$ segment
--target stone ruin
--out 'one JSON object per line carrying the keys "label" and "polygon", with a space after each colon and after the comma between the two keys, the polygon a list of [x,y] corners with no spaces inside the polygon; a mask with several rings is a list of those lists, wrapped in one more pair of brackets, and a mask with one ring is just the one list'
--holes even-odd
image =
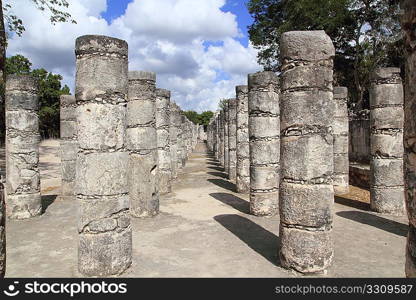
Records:
{"label": "stone ruin", "polygon": [[[132,238],[131,217],[150,218],[159,214],[159,195],[172,192],[172,183],[178,176],[199,140],[206,140],[208,149],[224,168],[230,181],[236,182],[236,192],[250,195],[250,214],[261,217],[280,216],[280,244],[278,254],[281,266],[305,274],[324,274],[333,262],[334,248],[332,235],[334,195],[348,192],[349,179],[347,89],[333,86],[333,61],[335,50],[331,40],[323,31],[299,31],[283,33],[281,40],[282,73],[278,76],[272,72],[260,72],[248,75],[247,85],[237,86],[235,96],[210,120],[206,133],[187,119],[179,106],[170,101],[170,91],[156,88],[156,73],[128,70],[128,47],[125,41],[109,37],[90,35],[76,39],[76,81],[75,96],[61,96],[61,132],[62,196],[79,202],[79,222],[78,269],[85,276],[113,276],[125,272],[132,263]],[[393,214],[404,214],[405,201],[410,222],[407,248],[406,276],[416,276],[416,202],[414,197],[416,124],[414,120],[414,85],[406,84],[408,92],[403,112],[403,88],[398,69],[384,68],[376,71],[372,79],[371,100],[371,207],[374,211]],[[38,102],[36,83],[31,77],[21,76],[8,76],[6,88],[7,167],[6,186],[7,217],[17,219],[36,217],[42,212],[38,168],[39,155]],[[412,68],[416,62],[413,34],[406,39],[408,55],[407,61],[408,75],[407,82],[414,82],[416,73]],[[405,0],[409,9],[403,17],[404,29],[410,31],[415,22],[416,4]],[[0,209],[0,273],[4,271],[5,253],[4,240],[4,215]],[[400,143],[404,133],[404,146]]]}

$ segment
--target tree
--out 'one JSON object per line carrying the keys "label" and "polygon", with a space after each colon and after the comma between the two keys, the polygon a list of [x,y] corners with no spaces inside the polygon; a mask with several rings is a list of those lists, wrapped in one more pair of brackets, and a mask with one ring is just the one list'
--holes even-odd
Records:
{"label": "tree", "polygon": [[214,114],[210,111],[205,111],[200,114],[194,111],[185,111],[184,113],[187,118],[195,124],[204,125],[208,125],[210,120]]}
{"label": "tree", "polygon": [[[12,4],[7,4],[3,5],[3,0],[0,0],[0,85],[2,86],[0,89],[1,93],[0,98],[0,145],[4,143],[5,132],[4,101],[4,85],[6,73],[5,69],[7,38],[5,27],[6,25],[10,33],[11,32],[15,32],[18,36],[22,35],[25,29],[23,22],[20,18],[12,13]],[[61,9],[69,8],[69,4],[67,0],[30,0],[40,11],[49,11],[49,17],[50,21],[53,25],[60,22],[70,22],[76,24],[76,21],[72,18],[70,14]]]}
{"label": "tree", "polygon": [[38,80],[39,86],[39,123],[41,136],[45,138],[54,137],[59,137],[60,113],[60,96],[64,94],[71,94],[68,86],[61,87],[62,76],[58,74],[53,74],[42,68],[31,70],[31,62],[25,57],[21,55],[16,55],[6,59],[6,71],[7,75],[12,74],[30,74]]}
{"label": "tree", "polygon": [[279,54],[280,35],[284,32],[294,30],[325,30],[333,41],[336,49],[335,63],[335,84],[347,86],[354,102],[357,102],[359,107],[363,106],[369,84],[369,76],[377,66],[389,65],[397,66],[401,60],[402,52],[401,48],[399,20],[399,6],[397,0],[250,0],[247,5],[250,13],[254,17],[254,22],[249,28],[250,40],[259,51],[258,60],[266,70],[280,71]]}

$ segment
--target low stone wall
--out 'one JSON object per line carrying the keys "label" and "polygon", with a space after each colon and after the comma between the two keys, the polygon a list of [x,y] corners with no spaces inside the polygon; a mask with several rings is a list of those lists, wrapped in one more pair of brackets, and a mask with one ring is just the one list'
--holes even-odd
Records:
{"label": "low stone wall", "polygon": [[370,185],[370,165],[368,164],[350,163],[349,170],[349,184],[352,185],[367,189],[369,189]]}

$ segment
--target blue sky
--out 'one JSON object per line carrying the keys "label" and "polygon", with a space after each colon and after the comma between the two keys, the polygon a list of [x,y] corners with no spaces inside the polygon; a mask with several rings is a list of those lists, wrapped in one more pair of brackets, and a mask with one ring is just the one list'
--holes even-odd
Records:
{"label": "blue sky", "polygon": [[151,71],[157,73],[157,86],[172,91],[172,99],[185,110],[195,110],[199,112],[207,110],[216,110],[221,99],[235,97],[235,86],[247,84],[247,74],[263,69],[257,64],[257,50],[248,42],[247,27],[253,21],[248,13],[245,0],[69,0],[69,13],[77,20],[77,24],[62,23],[52,26],[45,15],[34,6],[32,0],[20,0],[12,3],[21,17],[27,29],[22,37],[12,36],[9,40],[8,55],[21,54],[29,58],[35,68],[41,67],[63,76],[63,82],[74,90],[75,72],[74,42],[77,37],[86,34],[98,34],[111,36],[126,40],[129,45],[129,69]]}

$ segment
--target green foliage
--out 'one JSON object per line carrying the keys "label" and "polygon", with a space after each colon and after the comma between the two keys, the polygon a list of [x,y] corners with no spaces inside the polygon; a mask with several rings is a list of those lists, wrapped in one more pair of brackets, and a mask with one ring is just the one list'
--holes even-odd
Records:
{"label": "green foliage", "polygon": [[208,125],[210,120],[214,114],[210,111],[205,111],[200,114],[194,111],[185,111],[184,113],[187,118],[195,124],[206,125]]}
{"label": "green foliage", "polygon": [[223,109],[222,110],[226,108],[227,106],[228,108],[228,99],[221,99],[218,106],[219,106],[219,109]]}
{"label": "green foliage", "polygon": [[[69,4],[67,0],[31,0],[38,9],[42,11],[49,11],[50,15],[49,19],[53,25],[60,22],[70,22],[76,25],[76,21],[72,18],[70,14],[60,9],[63,8],[68,8]],[[16,32],[20,37],[25,30],[25,28],[21,19],[15,15],[11,13],[13,7],[9,4],[7,4],[2,7],[4,14],[4,18],[10,32]]]}
{"label": "green foliage", "polygon": [[295,30],[324,30],[331,38],[336,48],[335,67],[335,84],[348,87],[353,101],[362,106],[368,97],[369,76],[377,66],[401,66],[403,45],[400,37],[399,8],[398,0],[250,0],[247,4],[248,10],[255,20],[249,28],[249,34],[251,42],[259,50],[258,61],[267,70],[280,71],[280,65],[280,43],[279,39],[283,32]]}
{"label": "green foliage", "polygon": [[59,137],[60,126],[60,96],[64,94],[70,94],[70,90],[68,86],[61,87],[62,76],[58,74],[53,74],[42,68],[31,70],[31,65],[32,65],[28,59],[21,55],[18,55],[6,58],[6,70],[7,74],[30,74],[39,80],[39,106],[40,132],[43,138],[55,137]]}

